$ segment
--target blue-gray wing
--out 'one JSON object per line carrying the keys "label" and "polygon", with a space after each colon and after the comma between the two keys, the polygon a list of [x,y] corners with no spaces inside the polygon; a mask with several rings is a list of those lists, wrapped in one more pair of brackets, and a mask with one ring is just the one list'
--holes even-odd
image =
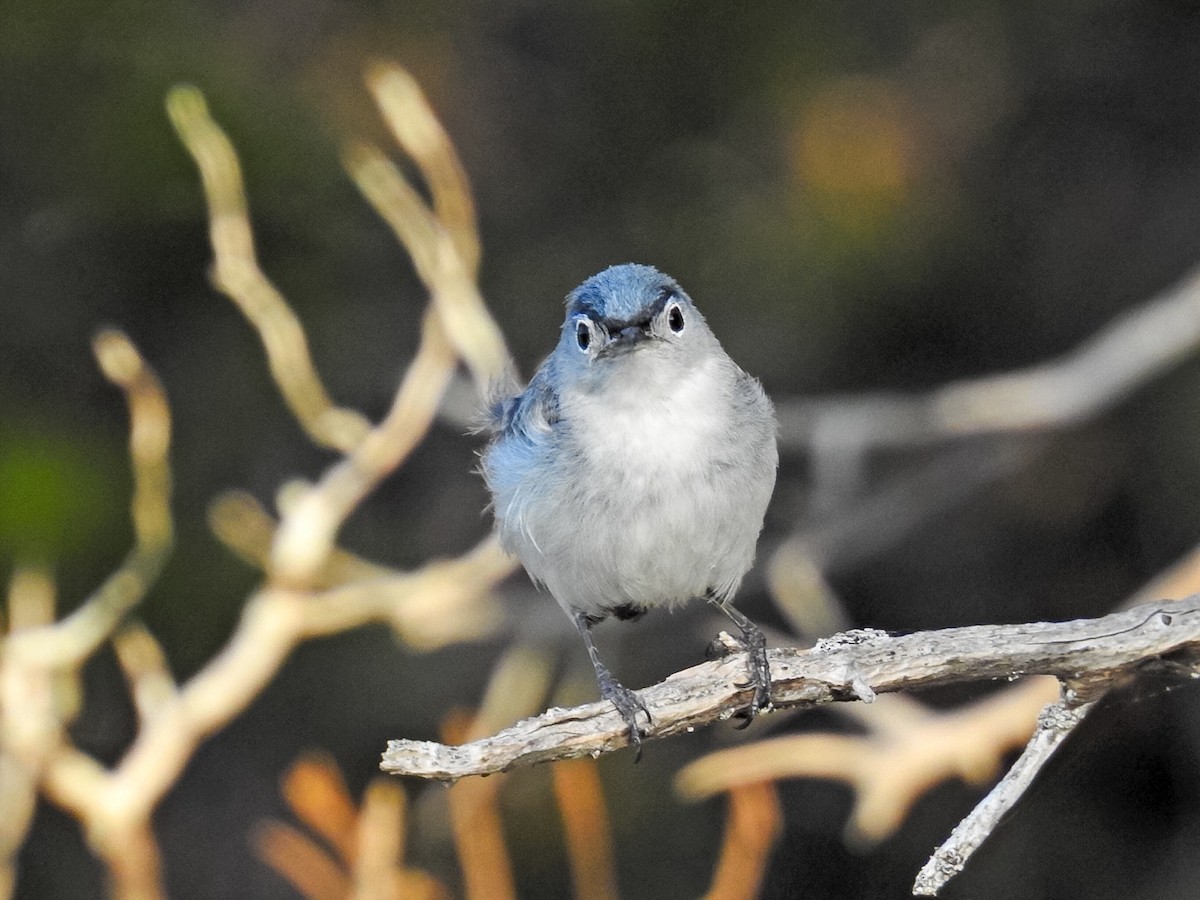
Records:
{"label": "blue-gray wing", "polygon": [[498,440],[512,439],[534,441],[545,438],[559,420],[558,398],[550,383],[547,367],[543,366],[537,371],[524,391],[494,401],[491,407],[492,426]]}
{"label": "blue-gray wing", "polygon": [[539,578],[531,566],[531,555],[538,546],[527,528],[531,507],[544,493],[544,487],[554,460],[555,430],[559,422],[559,401],[544,365],[523,392],[500,401],[492,406],[494,437],[482,454],[480,470],[492,495],[492,505],[502,545],[523,560],[536,582]]}
{"label": "blue-gray wing", "polygon": [[559,423],[559,403],[557,394],[551,385],[547,366],[543,364],[523,392],[495,401],[490,409],[494,437],[484,451],[482,458],[482,473],[492,493],[497,518],[502,520],[527,479],[536,478],[539,470],[545,465],[554,437],[555,426]]}

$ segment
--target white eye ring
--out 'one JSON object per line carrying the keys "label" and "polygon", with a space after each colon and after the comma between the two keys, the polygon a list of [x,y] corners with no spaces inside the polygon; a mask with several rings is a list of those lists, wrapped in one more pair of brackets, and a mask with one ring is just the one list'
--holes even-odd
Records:
{"label": "white eye ring", "polygon": [[671,331],[677,334],[681,333],[685,327],[685,320],[682,308],[678,303],[674,303],[668,308],[666,316],[666,321]]}
{"label": "white eye ring", "polygon": [[576,320],[575,333],[576,345],[581,352],[588,352],[594,337],[594,326],[590,319],[582,317]]}

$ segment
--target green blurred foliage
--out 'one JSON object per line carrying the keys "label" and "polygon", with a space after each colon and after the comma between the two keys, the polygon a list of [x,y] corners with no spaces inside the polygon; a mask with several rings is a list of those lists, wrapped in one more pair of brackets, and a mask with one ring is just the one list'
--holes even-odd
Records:
{"label": "green blurred foliage", "polygon": [[79,546],[117,529],[128,532],[126,519],[128,479],[113,478],[113,470],[123,462],[119,454],[97,443],[92,435],[37,428],[18,429],[8,422],[0,431],[0,559],[23,564],[45,564],[76,556]]}

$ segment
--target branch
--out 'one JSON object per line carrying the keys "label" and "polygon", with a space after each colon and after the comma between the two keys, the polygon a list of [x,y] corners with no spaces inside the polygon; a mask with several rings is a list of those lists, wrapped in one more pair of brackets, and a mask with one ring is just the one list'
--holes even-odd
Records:
{"label": "branch", "polygon": [[1091,418],[1129,395],[1134,389],[1193,354],[1200,342],[1200,271],[1193,271],[1172,287],[1121,316],[1057,360],[1010,372],[951,382],[922,394],[890,394],[777,402],[781,443],[787,446],[853,447],[918,445],[962,436],[1063,427]]}
{"label": "branch", "polygon": [[345,452],[357,446],[371,425],[363,415],[355,410],[335,405],[316,372],[300,320],[258,265],[240,167],[232,142],[209,115],[203,95],[195,88],[181,85],[169,91],[166,108],[178,135],[199,168],[209,209],[210,239],[214,254],[212,276],[215,286],[233,300],[258,331],[273,376],[289,408],[315,444]]}
{"label": "branch", "polygon": [[[162,388],[128,339],[112,330],[99,335],[94,348],[105,375],[125,391],[130,405],[135,548],[114,575],[73,614],[56,623],[35,577],[26,573],[14,586],[17,629],[0,643],[0,799],[9,799],[13,822],[0,826],[0,898],[11,892],[12,859],[28,824],[34,785],[83,824],[93,850],[106,863],[115,896],[144,899],[162,896],[160,861],[150,824],[153,812],[205,738],[240,714],[271,680],[296,644],[372,621],[389,622],[400,636],[425,649],[478,635],[494,622],[487,594],[514,566],[491,537],[457,559],[431,562],[414,572],[396,572],[357,559],[332,544],[338,528],[368,492],[401,462],[424,436],[461,353],[476,374],[507,366],[507,352],[474,289],[464,288],[477,259],[470,206],[441,195],[458,188],[449,175],[430,185],[452,222],[440,223],[424,205],[406,211],[426,226],[413,237],[411,251],[433,260],[427,273],[432,304],[424,319],[422,341],[384,420],[374,428],[356,411],[333,405],[312,365],[302,327],[285,300],[257,267],[236,154],[195,90],[180,87],[168,99],[171,116],[204,179],[215,259],[214,280],[239,306],[260,332],[271,370],[291,410],[315,442],[347,453],[313,485],[285,491],[278,525],[243,497],[226,497],[211,513],[218,533],[239,553],[263,565],[268,582],[247,600],[241,622],[226,647],[186,682],[177,686],[152,635],[127,617],[161,569],[172,544],[167,451],[171,420]],[[78,666],[107,640],[113,641],[139,717],[134,742],[111,769],[74,747],[64,730],[78,703],[78,686],[73,684],[66,703],[57,679],[75,679]],[[444,146],[426,142],[418,166],[431,167]],[[459,245],[473,253],[469,266],[457,258]],[[375,92],[388,97],[388,78]]]}
{"label": "branch", "polygon": [[1039,717],[1037,729],[1019,758],[1006,775],[956,828],[918,873],[913,890],[914,895],[935,896],[945,884],[963,869],[967,861],[1016,803],[1048,760],[1099,701],[1074,702],[1068,697],[1046,707]]}
{"label": "branch", "polygon": [[676,793],[689,802],[754,784],[788,778],[810,778],[843,782],[853,790],[852,807],[845,827],[844,842],[859,851],[875,846],[897,831],[919,798],[936,785],[955,778],[983,790],[996,781],[1010,751],[1023,747],[1034,731],[1040,711],[1060,697],[1059,682],[1052,677],[1029,678],[960,707],[943,710],[930,709],[905,694],[888,694],[872,704],[845,705],[863,729],[854,733],[806,732],[777,736],[706,754],[681,769],[675,776]]}
{"label": "branch", "polygon": [[[1042,674],[1073,680],[1094,678],[1109,681],[1147,661],[1181,654],[1186,662],[1200,647],[1200,598],[1200,594],[1184,601],[1147,604],[1096,619],[1067,622],[964,627],[894,636],[875,630],[850,631],[822,641],[809,651],[789,648],[771,650],[772,694],[776,708],[806,707],[830,702],[871,698],[874,694],[973,681]],[[629,744],[625,724],[609,702],[597,702],[570,709],[551,709],[486,738],[459,746],[408,740],[390,740],[380,768],[391,774],[446,779],[495,773],[525,765],[610,752]],[[640,692],[653,718],[645,738],[663,738],[727,719],[750,702],[751,689],[737,686],[745,680],[745,656],[738,654],[681,671]]]}

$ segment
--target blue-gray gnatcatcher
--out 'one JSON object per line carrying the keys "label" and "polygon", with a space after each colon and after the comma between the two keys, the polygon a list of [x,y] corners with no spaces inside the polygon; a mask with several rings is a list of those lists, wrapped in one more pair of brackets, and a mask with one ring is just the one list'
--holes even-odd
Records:
{"label": "blue-gray gnatcatcher", "polygon": [[490,489],[502,546],[518,557],[535,582],[545,585],[574,621],[586,645],[603,697],[613,702],[629,726],[631,742],[641,747],[637,711],[650,715],[640,698],[622,685],[601,662],[589,629],[609,616],[630,620],[657,606],[672,607],[699,596],[710,600],[738,626],[749,650],[755,695],[750,714],[770,704],[770,678],[762,632],[729,603],[750,566],[775,480],[778,459],[774,408],[759,384],[729,358],[688,296],[673,279],[649,266],[628,264],[611,267],[587,280],[566,297],[567,311],[559,342],[522,393],[504,389],[489,411],[494,436],[482,456],[482,472]]}

